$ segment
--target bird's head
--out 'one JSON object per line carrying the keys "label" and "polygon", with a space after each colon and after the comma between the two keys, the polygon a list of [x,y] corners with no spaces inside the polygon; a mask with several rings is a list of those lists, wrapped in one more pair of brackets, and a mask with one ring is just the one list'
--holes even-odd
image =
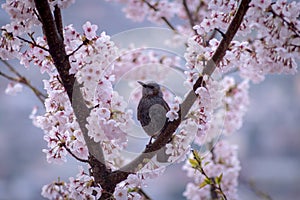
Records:
{"label": "bird's head", "polygon": [[143,87],[142,92],[143,97],[158,96],[162,97],[163,96],[162,92],[160,88],[160,85],[154,82],[144,83],[140,81],[137,82]]}

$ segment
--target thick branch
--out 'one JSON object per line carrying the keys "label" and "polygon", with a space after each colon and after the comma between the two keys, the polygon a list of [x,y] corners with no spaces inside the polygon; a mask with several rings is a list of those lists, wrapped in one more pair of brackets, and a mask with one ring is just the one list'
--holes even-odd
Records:
{"label": "thick branch", "polygon": [[[191,108],[197,97],[194,91],[203,84],[203,78],[204,77],[200,76],[189,93],[186,98],[181,105],[181,109],[179,112],[180,118],[172,122],[168,122],[165,129],[161,133],[152,145],[148,145],[140,156],[139,156],[131,162],[119,170],[114,172],[111,176],[111,180],[119,182],[125,179],[128,175],[128,174],[136,172],[143,166],[155,155],[155,152],[167,144],[169,140],[178,127],[180,125],[181,121]],[[211,75],[225,55],[227,49],[242,22],[244,16],[249,7],[250,0],[242,0],[242,1],[232,21],[229,26],[224,38],[222,40],[211,60],[209,60],[206,67],[203,72],[203,75]]]}
{"label": "thick branch", "polygon": [[71,68],[69,60],[65,50],[62,33],[62,24],[60,12],[59,8],[55,8],[55,20],[53,17],[49,4],[47,0],[35,0],[35,4],[39,15],[43,25],[43,31],[46,37],[49,48],[49,52],[52,58],[60,76],[63,85],[72,104],[73,109],[86,143],[90,156],[94,158],[92,167],[92,171],[96,171],[99,173],[94,173],[96,182],[101,184],[102,188],[106,186],[101,178],[107,173],[107,169],[105,165],[105,161],[104,157],[103,152],[99,143],[93,142],[95,141],[88,136],[88,131],[86,127],[87,121],[90,111],[86,105],[83,97],[80,90],[80,87],[75,79],[74,75],[68,73],[70,68]]}
{"label": "thick branch", "polygon": [[[65,89],[66,89],[67,93],[69,97],[72,97],[74,83],[75,79],[74,75],[70,75],[69,73],[70,65],[69,61],[66,58],[66,54],[64,45],[63,40],[58,30],[52,14],[51,11],[50,7],[47,0],[35,0],[35,4],[43,25],[43,30],[47,40],[49,48],[49,52],[51,55],[53,59],[55,65],[58,71]],[[72,98],[69,99],[72,100]]]}
{"label": "thick branch", "polygon": [[61,9],[57,6],[59,5],[55,5],[54,14],[56,26],[58,31],[62,38],[63,40],[63,27],[62,20]]}

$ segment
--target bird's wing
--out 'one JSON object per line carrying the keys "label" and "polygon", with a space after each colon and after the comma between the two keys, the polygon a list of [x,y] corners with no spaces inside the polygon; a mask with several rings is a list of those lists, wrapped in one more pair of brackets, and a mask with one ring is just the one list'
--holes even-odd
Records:
{"label": "bird's wing", "polygon": [[139,120],[142,126],[143,127],[149,124],[151,120],[149,116],[149,108],[146,106],[149,105],[149,102],[145,102],[148,100],[146,99],[141,99],[138,106],[137,111],[137,116],[138,122]]}
{"label": "bird's wing", "polygon": [[149,115],[151,120],[151,122],[147,125],[151,127],[148,128],[151,128],[152,132],[159,133],[162,129],[164,126],[166,122],[166,115],[167,111],[164,105],[158,104],[152,105],[149,111]]}

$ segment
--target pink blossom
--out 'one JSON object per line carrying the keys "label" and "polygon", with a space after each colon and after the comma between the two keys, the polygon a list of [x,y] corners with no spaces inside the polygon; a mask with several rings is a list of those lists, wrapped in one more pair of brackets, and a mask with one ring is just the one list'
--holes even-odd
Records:
{"label": "pink blossom", "polygon": [[22,90],[23,86],[19,83],[16,83],[12,82],[8,84],[6,90],[5,88],[5,92],[6,94],[14,96],[19,93],[23,91]]}
{"label": "pink blossom", "polygon": [[96,35],[96,32],[98,28],[98,26],[93,24],[93,26],[88,20],[82,27],[84,31],[84,33],[86,37],[88,40],[92,40]]}

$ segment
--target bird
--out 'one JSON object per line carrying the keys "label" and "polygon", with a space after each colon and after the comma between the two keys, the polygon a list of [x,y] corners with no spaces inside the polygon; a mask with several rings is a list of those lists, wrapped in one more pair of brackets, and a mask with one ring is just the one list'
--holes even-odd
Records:
{"label": "bird", "polygon": [[153,139],[157,138],[161,131],[164,127],[167,121],[166,113],[170,110],[170,109],[167,103],[163,98],[163,94],[160,88],[160,85],[154,82],[144,83],[140,81],[137,82],[142,86],[142,97],[139,102],[137,109],[137,117],[140,122],[142,127],[147,134],[148,135]]}
{"label": "bird", "polygon": [[[150,82],[146,83],[139,81],[138,82],[142,87],[142,96],[139,102],[137,109],[137,118],[146,134],[150,136],[150,140],[148,145],[152,145],[152,139],[156,139],[159,135],[164,129],[166,125],[168,120],[166,114],[170,109],[167,102],[164,100],[162,91],[161,90],[160,85],[154,82]],[[168,157],[165,153],[165,146],[157,153],[157,159],[163,162],[167,161]]]}

